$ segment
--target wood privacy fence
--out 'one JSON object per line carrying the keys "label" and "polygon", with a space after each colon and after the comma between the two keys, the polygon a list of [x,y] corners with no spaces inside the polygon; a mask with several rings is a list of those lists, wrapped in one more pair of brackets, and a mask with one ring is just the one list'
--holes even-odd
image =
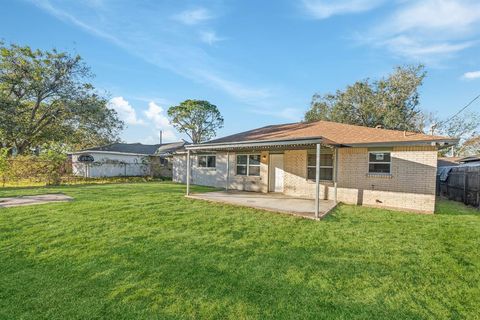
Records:
{"label": "wood privacy fence", "polygon": [[437,174],[437,194],[446,197],[451,200],[460,201],[467,205],[471,205],[478,208],[480,207],[480,166],[460,166],[451,168],[446,179],[440,177],[442,176]]}

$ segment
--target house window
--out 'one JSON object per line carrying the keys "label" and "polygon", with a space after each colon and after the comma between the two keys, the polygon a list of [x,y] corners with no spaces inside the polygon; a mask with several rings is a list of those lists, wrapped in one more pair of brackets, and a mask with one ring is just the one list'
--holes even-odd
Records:
{"label": "house window", "polygon": [[216,166],[216,156],[214,155],[199,155],[198,158],[198,167],[203,168],[215,168]]}
{"label": "house window", "polygon": [[[320,180],[326,180],[330,181],[333,180],[333,154],[330,150],[326,152],[326,151],[322,150],[320,154]],[[315,151],[310,151],[307,155],[307,179],[312,180],[316,180],[316,155]]]}
{"label": "house window", "polygon": [[260,155],[258,154],[240,154],[242,155],[237,155],[236,162],[236,174],[238,175],[251,176],[260,176]]}
{"label": "house window", "polygon": [[373,173],[390,174],[391,170],[391,156],[390,152],[369,152],[369,173]]}

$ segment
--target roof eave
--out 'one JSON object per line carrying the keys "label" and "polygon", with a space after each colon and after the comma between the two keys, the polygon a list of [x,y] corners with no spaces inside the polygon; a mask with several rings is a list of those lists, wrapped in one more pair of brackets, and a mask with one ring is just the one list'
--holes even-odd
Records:
{"label": "roof eave", "polygon": [[348,147],[382,147],[405,146],[427,146],[447,147],[458,143],[459,139],[448,139],[428,140],[406,141],[391,141],[379,142],[357,143],[338,143],[331,141],[327,141],[320,137],[310,137],[306,138],[289,139],[277,140],[256,140],[233,142],[208,143],[185,145],[186,150],[213,150],[232,149],[276,146],[303,145],[310,145],[323,142],[333,146]]}
{"label": "roof eave", "polygon": [[440,140],[428,140],[406,141],[394,141],[361,143],[343,143],[342,146],[353,147],[383,147],[404,146],[424,146],[428,145],[429,146],[446,147],[454,145],[458,143],[459,139],[442,139]]}
{"label": "roof eave", "polygon": [[320,137],[310,137],[308,138],[291,139],[275,140],[255,140],[232,142],[206,143],[185,145],[185,149],[190,150],[217,150],[228,149],[249,148],[253,148],[274,146],[279,147],[279,146],[302,145],[308,145],[322,143],[323,139]]}
{"label": "roof eave", "polygon": [[91,153],[111,154],[127,155],[138,156],[155,156],[155,154],[134,153],[125,152],[109,151],[95,150],[91,150],[85,149],[87,150],[84,150],[68,153],[69,155],[73,155]]}

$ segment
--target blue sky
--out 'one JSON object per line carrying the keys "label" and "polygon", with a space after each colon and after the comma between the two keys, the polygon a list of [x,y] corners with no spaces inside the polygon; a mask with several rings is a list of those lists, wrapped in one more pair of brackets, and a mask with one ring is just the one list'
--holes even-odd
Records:
{"label": "blue sky", "polygon": [[[45,49],[55,48],[80,54],[97,76],[92,80],[96,87],[109,93],[111,107],[116,109],[128,125],[121,138],[129,142],[157,143],[159,130],[163,129],[165,140],[170,141],[186,138],[171,127],[166,116],[167,108],[189,98],[208,100],[218,106],[225,119],[225,127],[217,133],[221,136],[270,124],[300,121],[308,108],[312,94],[332,92],[363,78],[377,78],[388,74],[397,65],[422,62],[427,66],[428,76],[421,90],[421,108],[447,118],[480,92],[480,2],[461,0],[395,0],[341,0],[213,1],[45,0],[3,0],[0,36],[4,41]],[[470,110],[480,110],[478,102]]]}

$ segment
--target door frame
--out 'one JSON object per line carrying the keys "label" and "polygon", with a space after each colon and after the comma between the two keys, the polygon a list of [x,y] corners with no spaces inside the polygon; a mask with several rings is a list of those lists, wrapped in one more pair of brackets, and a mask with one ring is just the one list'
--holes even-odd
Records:
{"label": "door frame", "polygon": [[[284,167],[284,158],[284,153],[276,152],[278,153],[271,153],[269,154],[268,169],[268,192],[271,193],[278,192],[276,191],[275,190],[275,184],[274,186],[275,180],[273,179],[271,179],[272,170],[274,170],[274,167],[271,165],[272,161],[272,156],[281,156],[282,158],[282,162],[283,166]],[[280,192],[283,192],[284,188],[283,186],[283,190]],[[282,167],[283,172],[284,170],[284,168],[283,169]]]}

